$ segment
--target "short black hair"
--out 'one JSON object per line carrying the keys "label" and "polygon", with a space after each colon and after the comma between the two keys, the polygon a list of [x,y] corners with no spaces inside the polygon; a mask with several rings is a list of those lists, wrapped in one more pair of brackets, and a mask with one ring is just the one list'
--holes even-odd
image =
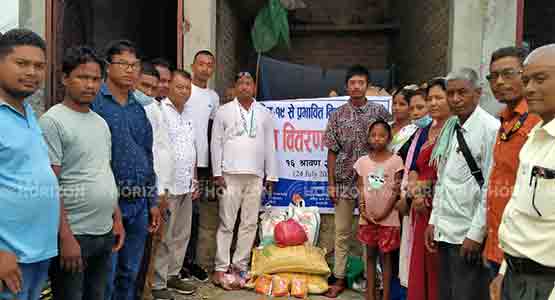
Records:
{"label": "short black hair", "polygon": [[368,129],[368,134],[367,132],[368,137],[369,137],[372,130],[375,126],[379,125],[383,125],[389,135],[389,139],[392,139],[393,137],[391,125],[386,121],[385,120],[380,118],[373,122]]}
{"label": "short black hair", "polygon": [[370,77],[369,72],[367,68],[361,65],[352,65],[348,70],[345,79],[345,83],[349,83],[348,82],[352,77],[357,76],[362,76],[366,77],[368,83],[370,79]]}
{"label": "short black hair", "polygon": [[110,42],[109,42],[104,51],[104,58],[105,58],[107,62],[112,62],[112,59],[114,55],[118,55],[123,53],[124,52],[128,52],[134,54],[138,59],[139,57],[139,53],[137,48],[135,44],[132,42],[128,40],[115,40]]}
{"label": "short black hair", "polygon": [[176,69],[172,71],[172,80],[176,75],[184,77],[185,79],[192,80],[192,76],[191,75],[188,71],[181,69]]}
{"label": "short black hair", "polygon": [[523,65],[524,61],[530,52],[525,48],[520,47],[508,46],[510,47],[505,47],[497,49],[497,50],[492,53],[491,58],[490,64],[491,64],[498,60],[502,58],[508,57],[512,57],[517,58],[521,65]]}
{"label": "short black hair", "polygon": [[141,73],[142,74],[157,77],[155,78],[160,79],[160,74],[153,64],[149,62],[142,62]]}
{"label": "short black hair", "polygon": [[166,59],[161,57],[157,57],[159,58],[152,59],[150,62],[154,67],[159,66],[163,67],[171,71],[172,69],[170,62]]}
{"label": "short black hair", "polygon": [[90,62],[98,64],[100,68],[102,75],[104,71],[104,64],[102,59],[98,55],[92,47],[84,46],[75,46],[70,48],[66,50],[65,54],[62,60],[62,71],[65,75],[69,75],[72,71],[80,65],[85,64]]}
{"label": "short black hair", "polygon": [[202,55],[206,55],[212,57],[214,60],[215,58],[215,57],[213,53],[211,51],[207,50],[201,50],[197,52],[194,57],[193,62],[193,63],[196,62],[198,56]]}
{"label": "short black hair", "polygon": [[39,48],[46,53],[46,44],[45,40],[36,33],[30,30],[26,29],[19,28],[17,29],[13,29],[6,32],[0,36],[0,59],[3,58],[12,52],[15,47],[22,46],[30,46]]}
{"label": "short black hair", "polygon": [[416,96],[420,96],[426,99],[426,94],[427,96],[426,90],[422,89],[413,90],[407,89],[406,88],[403,92],[404,98],[406,102],[410,105],[412,98]]}
{"label": "short black hair", "polygon": [[439,87],[444,91],[447,91],[447,82],[444,77],[437,77],[432,79],[428,82],[426,90],[426,94],[428,94],[432,87],[438,86]]}

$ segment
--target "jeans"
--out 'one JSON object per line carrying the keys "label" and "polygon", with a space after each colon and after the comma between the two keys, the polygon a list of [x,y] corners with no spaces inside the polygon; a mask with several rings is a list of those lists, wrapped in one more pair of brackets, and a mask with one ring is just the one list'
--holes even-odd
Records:
{"label": "jeans", "polygon": [[489,279],[491,283],[495,278],[496,278],[499,272],[500,266],[497,262],[489,260],[488,261]]}
{"label": "jeans", "polygon": [[75,273],[65,271],[61,269],[58,258],[52,262],[51,271],[51,278],[53,295],[55,300],[104,300],[105,286],[107,281],[107,277],[110,267],[112,248],[114,244],[114,237],[112,232],[102,235],[76,235],[75,237],[80,246],[82,259],[85,268],[83,272]]}
{"label": "jeans", "polygon": [[[19,267],[22,273],[23,283],[22,281],[21,291],[15,295],[9,291],[0,292],[0,299],[5,300],[10,300],[14,299],[21,300],[39,300],[42,290],[45,286],[46,281],[48,277],[48,271],[50,263],[50,259],[35,263],[23,264],[19,263]],[[4,284],[2,288],[7,289],[7,288]]]}
{"label": "jeans", "polygon": [[140,269],[142,258],[144,253],[145,245],[148,233],[148,226],[149,218],[146,200],[137,200],[132,202],[124,201],[119,201],[120,209],[122,213],[123,224],[125,229],[125,242],[120,251],[111,255],[111,267],[108,273],[108,277],[107,288],[105,294],[105,300],[135,300],[135,296],[137,287],[137,276]]}

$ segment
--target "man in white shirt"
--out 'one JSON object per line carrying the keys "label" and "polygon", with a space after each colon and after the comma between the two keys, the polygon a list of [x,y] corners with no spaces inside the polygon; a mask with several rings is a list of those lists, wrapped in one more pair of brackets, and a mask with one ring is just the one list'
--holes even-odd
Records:
{"label": "man in white shirt", "polygon": [[[505,256],[498,276],[492,284],[492,299],[517,300],[534,300],[555,299],[555,202],[553,197],[555,188],[555,43],[535,49],[525,60],[522,78],[530,111],[542,117],[543,123],[536,126],[530,134],[519,155],[520,162],[514,191],[504,212],[499,230],[499,242]],[[502,294],[500,287],[502,283]]]}
{"label": "man in white shirt", "polygon": [[[139,79],[136,84],[136,88],[134,92],[135,99],[143,105],[148,119],[151,125],[153,133],[153,165],[157,181],[157,189],[159,196],[159,208],[164,220],[167,220],[168,197],[168,191],[171,180],[172,172],[173,157],[167,129],[162,119],[161,110],[161,102],[155,99],[159,94],[160,74],[155,66],[149,62],[143,62]],[[163,221],[157,232],[150,233],[146,245],[141,270],[138,277],[137,294],[150,293],[150,287],[154,273],[153,260],[156,254],[163,230],[164,225]]]}
{"label": "man in white shirt", "polygon": [[485,200],[487,185],[484,181],[489,177],[494,145],[500,122],[478,106],[481,92],[478,76],[473,69],[463,68],[447,75],[447,97],[451,111],[455,116],[447,122],[437,143],[432,158],[438,165],[438,182],[435,187],[432,213],[426,233],[426,245],[431,252],[438,249],[440,258],[439,299],[462,300],[474,300],[489,299],[488,286],[488,272],[481,259],[482,244],[486,234],[486,219]]}
{"label": "man in white shirt", "polygon": [[[226,289],[231,289],[235,287],[223,286],[222,280],[225,272],[233,272],[245,277],[248,266],[251,250],[256,234],[264,177],[266,181],[266,190],[271,191],[273,183],[278,180],[277,165],[274,138],[274,122],[273,115],[253,98],[255,87],[254,79],[249,72],[240,72],[236,79],[236,99],[222,106],[217,112],[214,122],[211,145],[212,151],[212,165],[215,183],[218,187],[223,189],[223,196],[219,203],[219,212],[220,222],[216,236],[217,242],[217,250],[215,264],[214,283]],[[230,258],[230,252],[236,219],[241,208],[241,222],[238,230],[237,245],[232,262]]]}
{"label": "man in white shirt", "polygon": [[163,100],[161,108],[162,117],[166,125],[173,155],[173,174],[169,188],[168,206],[169,220],[165,226],[161,243],[154,260],[154,282],[152,290],[153,299],[172,299],[171,290],[181,294],[192,294],[196,290],[194,286],[181,280],[178,276],[190,236],[192,211],[192,203],[198,196],[196,174],[196,159],[195,138],[193,121],[189,117],[189,105],[188,100],[190,96],[191,78],[189,73],[176,69],[171,77],[169,97]]}
{"label": "man in white shirt", "polygon": [[[192,73],[192,88],[191,95],[188,106],[190,107],[191,117],[195,125],[195,134],[197,150],[197,170],[201,193],[201,199],[207,199],[215,196],[207,194],[211,180],[211,176],[209,166],[209,137],[212,121],[219,105],[219,97],[217,93],[208,87],[208,81],[213,75],[215,68],[215,57],[209,50],[202,50],[197,52],[191,65]],[[196,263],[196,252],[198,239],[199,217],[199,203],[198,201],[193,204],[193,216],[191,237],[186,256],[183,263],[183,267],[180,273],[182,278],[186,280],[191,278],[203,282],[208,281],[208,273]]]}

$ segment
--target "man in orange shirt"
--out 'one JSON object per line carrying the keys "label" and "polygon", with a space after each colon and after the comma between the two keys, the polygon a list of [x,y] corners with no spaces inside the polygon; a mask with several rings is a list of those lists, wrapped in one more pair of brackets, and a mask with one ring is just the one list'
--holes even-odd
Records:
{"label": "man in orange shirt", "polygon": [[526,141],[529,133],[540,120],[539,116],[528,113],[528,105],[524,95],[524,86],[521,77],[523,62],[527,55],[527,51],[523,49],[514,47],[507,47],[496,50],[492,55],[490,65],[490,74],[486,76],[495,97],[499,102],[506,104],[506,108],[500,113],[501,126],[497,135],[493,158],[493,164],[490,176],[487,197],[487,239],[485,244],[484,255],[487,259],[491,270],[491,281],[497,275],[499,267],[503,259],[503,251],[499,248],[498,231],[504,209],[511,197],[516,178],[519,161],[519,152]]}

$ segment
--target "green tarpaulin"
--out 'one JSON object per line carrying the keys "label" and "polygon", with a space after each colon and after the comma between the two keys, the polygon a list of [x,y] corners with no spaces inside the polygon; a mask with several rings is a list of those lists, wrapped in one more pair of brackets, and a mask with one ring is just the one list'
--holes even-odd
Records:
{"label": "green tarpaulin", "polygon": [[288,18],[288,13],[284,6],[281,4],[280,0],[269,0],[269,2],[258,14],[251,32],[251,34],[255,50],[259,53],[263,53],[269,51],[276,46],[281,43],[285,44],[288,48],[290,45],[290,36]]}

